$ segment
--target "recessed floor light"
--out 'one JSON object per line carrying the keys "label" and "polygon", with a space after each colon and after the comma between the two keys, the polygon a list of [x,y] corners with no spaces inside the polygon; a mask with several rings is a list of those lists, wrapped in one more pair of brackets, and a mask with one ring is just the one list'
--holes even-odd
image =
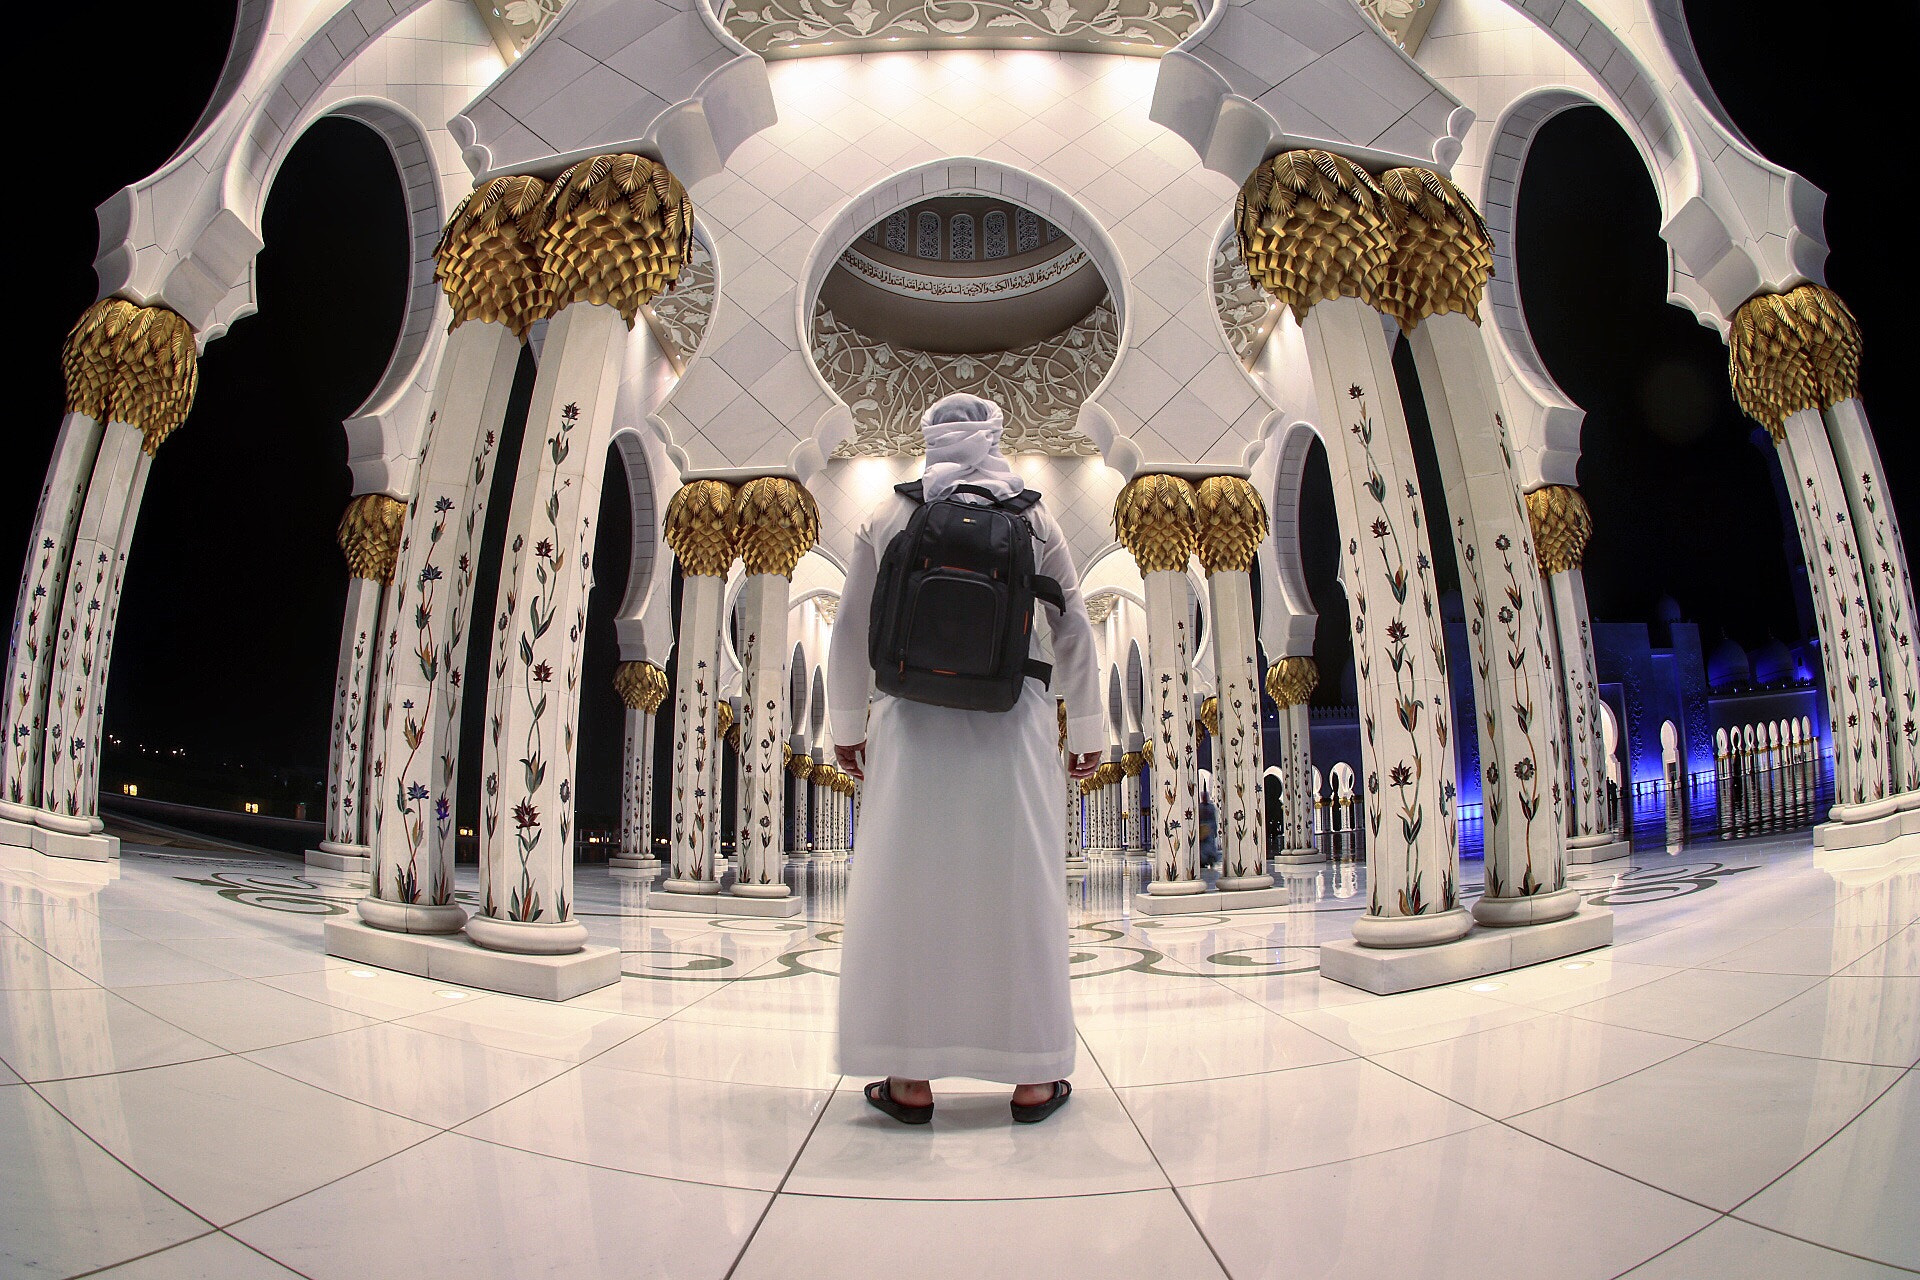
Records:
{"label": "recessed floor light", "polygon": [[1478,993],[1492,992],[1504,989],[1505,984],[1497,982],[1479,982],[1468,987],[1470,991]]}
{"label": "recessed floor light", "polygon": [[375,971],[364,969],[349,970],[349,976],[357,978],[372,978],[376,976]]}
{"label": "recessed floor light", "polygon": [[1593,962],[1585,961],[1576,961],[1562,965],[1563,969],[1570,970],[1581,970],[1591,966]]}
{"label": "recessed floor light", "polygon": [[459,1000],[464,998],[466,993],[457,991],[451,991],[443,990],[437,993],[441,998],[449,1000]]}

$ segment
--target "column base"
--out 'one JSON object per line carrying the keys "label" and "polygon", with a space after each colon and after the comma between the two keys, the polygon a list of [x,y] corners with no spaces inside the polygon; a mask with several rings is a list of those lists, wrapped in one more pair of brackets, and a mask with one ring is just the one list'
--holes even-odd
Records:
{"label": "column base", "polygon": [[1259,875],[1240,877],[1219,876],[1216,880],[1215,889],[1225,893],[1238,893],[1273,888],[1275,883],[1273,875],[1264,873]]}
{"label": "column base", "polygon": [[662,881],[658,891],[691,896],[712,896],[720,893],[719,879],[707,880],[674,878],[670,876]]}
{"label": "column base", "polygon": [[95,833],[78,834],[52,830],[37,824],[31,825],[0,820],[0,841],[31,848],[47,856],[81,861],[108,862],[120,858],[120,841],[118,837]]}
{"label": "column base", "polygon": [[1471,913],[1476,924],[1491,927],[1537,926],[1567,917],[1579,909],[1581,898],[1577,889],[1566,888],[1551,893],[1509,898],[1482,897],[1472,906]]}
{"label": "column base", "polygon": [[1547,962],[1612,944],[1613,912],[1607,908],[1584,906],[1571,916],[1527,929],[1475,929],[1462,938],[1445,944],[1389,950],[1362,945],[1357,939],[1325,943],[1319,948],[1321,976],[1380,996],[1459,982]]}
{"label": "column base", "polygon": [[1270,857],[1269,861],[1274,864],[1299,866],[1325,862],[1326,854],[1318,849],[1307,849],[1284,849],[1278,854]]}
{"label": "column base", "polygon": [[431,905],[400,903],[373,897],[363,897],[357,901],[356,908],[362,921],[372,927],[384,931],[410,935],[456,935],[468,921],[467,912],[461,907],[449,904]]}
{"label": "column base", "polygon": [[70,816],[55,813],[42,809],[34,812],[33,821],[39,826],[48,830],[64,834],[79,835],[89,835],[101,829],[96,818]]}
{"label": "column base", "polygon": [[1632,856],[1631,842],[1607,832],[1597,836],[1574,837],[1568,840],[1566,859],[1569,865],[1590,865]]}
{"label": "column base", "polygon": [[763,884],[736,882],[728,892],[732,895],[746,898],[767,899],[788,899],[792,893],[791,887],[783,882]]}
{"label": "column base", "polygon": [[0,820],[10,820],[17,823],[30,825],[34,823],[39,810],[33,806],[0,800]]}
{"label": "column base", "polygon": [[1153,916],[1225,912],[1287,906],[1289,899],[1288,891],[1282,885],[1268,888],[1221,892],[1213,889],[1179,895],[1155,895],[1150,892],[1135,894],[1133,901],[1133,911],[1138,915]]}
{"label": "column base", "polygon": [[358,853],[353,852],[354,846],[334,845],[330,849],[324,841],[320,847],[305,851],[304,860],[307,868],[354,874],[370,874],[370,852],[363,845]]}
{"label": "column base", "polygon": [[[1873,817],[1849,821],[1835,820],[1817,825],[1812,829],[1816,847],[1832,850],[1854,849],[1882,844],[1903,834],[1920,829],[1914,821],[1920,810],[1902,810],[1897,807]],[[1880,806],[1856,806],[1855,809],[1872,809]],[[1840,807],[1836,806],[1834,812],[1838,813]]]}
{"label": "column base", "polygon": [[459,935],[403,935],[373,928],[357,920],[335,918],[323,925],[326,953],[337,957],[467,987],[559,1002],[616,983],[620,978],[620,952],[609,946],[587,946],[570,955],[527,955],[488,950]]}
{"label": "column base", "polygon": [[662,889],[647,896],[643,905],[645,909],[715,916],[733,916],[767,918],[791,918],[801,915],[803,904],[799,898],[765,898],[742,896],[732,893],[687,893]]}
{"label": "column base", "polygon": [[1465,907],[1457,907],[1449,911],[1415,916],[1376,916],[1365,913],[1354,922],[1354,940],[1361,946],[1378,949],[1392,949],[1430,946],[1454,941],[1467,933],[1472,927],[1472,920]]}
{"label": "column base", "polygon": [[662,860],[652,857],[629,857],[622,855],[616,855],[608,859],[609,870],[654,873],[660,871],[663,867]]}
{"label": "column base", "polygon": [[585,925],[577,919],[549,923],[508,921],[477,914],[466,921],[465,932],[468,939],[486,949],[521,956],[554,957],[577,954],[586,947],[588,933]]}

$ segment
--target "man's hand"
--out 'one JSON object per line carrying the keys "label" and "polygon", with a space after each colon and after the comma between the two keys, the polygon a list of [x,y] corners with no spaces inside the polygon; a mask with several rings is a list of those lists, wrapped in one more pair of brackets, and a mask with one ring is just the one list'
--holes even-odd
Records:
{"label": "man's hand", "polygon": [[1101,752],[1093,752],[1071,754],[1069,762],[1069,776],[1075,779],[1083,779],[1092,775],[1101,763]]}
{"label": "man's hand", "polygon": [[837,766],[854,778],[864,780],[863,762],[866,745],[864,741],[851,746],[836,744],[834,749]]}

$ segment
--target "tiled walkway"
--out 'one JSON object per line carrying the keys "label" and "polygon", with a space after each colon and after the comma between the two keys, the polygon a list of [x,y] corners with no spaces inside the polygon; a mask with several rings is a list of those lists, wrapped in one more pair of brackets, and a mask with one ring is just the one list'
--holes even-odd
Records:
{"label": "tiled walkway", "polygon": [[1358,868],[1340,863],[1295,879],[1296,906],[1252,915],[1130,921],[1123,872],[1108,866],[1090,883],[1072,938],[1081,1055],[1074,1102],[1044,1126],[1012,1128],[1002,1088],[948,1083],[930,1129],[905,1130],[871,1112],[832,1065],[842,864],[800,867],[812,915],[800,921],[722,921],[644,913],[644,890],[583,868],[578,899],[596,937],[626,951],[622,983],[558,1007],[351,966],[320,953],[320,920],[351,906],[351,883],[303,878],[296,863],[128,849],[116,872],[0,849],[0,1274],[352,1278],[664,1276],[680,1280],[845,1277],[1473,1277],[1864,1280],[1920,1265],[1920,837],[1892,855],[1830,860],[1800,838],[1640,857],[1589,875],[1582,887],[1617,910],[1614,948],[1456,988],[1378,999],[1320,978],[1313,944],[1347,934],[1363,898]]}

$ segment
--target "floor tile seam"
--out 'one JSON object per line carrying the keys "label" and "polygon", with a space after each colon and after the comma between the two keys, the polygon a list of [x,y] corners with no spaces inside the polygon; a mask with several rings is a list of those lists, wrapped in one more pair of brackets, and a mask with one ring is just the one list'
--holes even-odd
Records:
{"label": "floor tile seam", "polygon": [[[1775,1004],[1768,1006],[1749,1018],[1716,1035],[1728,1034],[1776,1011],[1786,1004],[1798,999],[1814,990],[1828,979],[1820,978],[1815,975],[1793,974],[1766,974],[1757,976],[1800,978],[1814,978],[1810,984]],[[1604,1019],[1579,1013],[1580,1010],[1615,996],[1603,996],[1566,1009],[1556,1011],[1570,1016],[1579,1017],[1586,1021],[1604,1022]],[[1634,991],[1642,991],[1668,978],[1660,978],[1614,995],[1629,995]],[[1679,972],[1727,973],[1732,971],[1720,971],[1697,968],[1685,968]],[[1645,1030],[1645,1028],[1631,1027],[1627,1029]],[[1673,1034],[1669,1032],[1657,1032],[1653,1034]],[[1676,1038],[1690,1039],[1692,1037],[1678,1036]],[[1710,1043],[1710,1041],[1701,1041],[1698,1043]]]}
{"label": "floor tile seam", "polygon": [[[1442,1035],[1434,1039],[1397,1045],[1393,1048],[1376,1051],[1383,1055],[1448,1043],[1508,1027],[1521,1025],[1549,1015],[1555,1011],[1537,1009],[1528,1005],[1516,1005],[1500,1002],[1502,1007],[1525,1011],[1525,1016],[1478,1031],[1471,1031],[1460,1034]],[[1338,1046],[1338,1042],[1298,1021],[1298,1014],[1322,1012],[1322,1010],[1303,1010],[1292,1013],[1281,1013],[1276,1015],[1287,1019],[1302,1030],[1310,1032]],[[1362,1050],[1348,1048],[1349,1054],[1374,1062],[1374,1055]]]}
{"label": "floor tile seam", "polygon": [[853,1194],[833,1192],[783,1190],[778,1194],[789,1199],[812,1201],[849,1201],[882,1204],[974,1204],[995,1205],[1015,1202],[1032,1203],[1045,1203],[1057,1201],[1076,1201],[1177,1192],[1171,1183],[1147,1187],[1063,1192],[1047,1194],[986,1197],[961,1195],[949,1196],[919,1196],[909,1197]]}
{"label": "floor tile seam", "polygon": [[77,1123],[51,1099],[30,1083],[23,1082],[41,1103],[52,1111],[75,1133],[128,1175],[189,1217],[204,1224],[211,1230],[220,1230],[220,1225],[207,1216],[193,1209],[178,1197],[168,1192],[151,1178],[144,1174],[102,1143],[91,1133]]}
{"label": "floor tile seam", "polygon": [[1726,1043],[1723,1036],[1704,1043],[1717,1047],[1771,1055],[1771,1056],[1827,1063],[1893,1070],[1903,1072],[1920,1063],[1920,1059],[1902,1063],[1881,1062],[1822,1054],[1797,1052],[1793,1050],[1761,1048],[1749,1045]]}
{"label": "floor tile seam", "polygon": [[[243,1054],[229,1055],[243,1060],[254,1066],[297,1084],[326,1094],[353,1105],[366,1108],[382,1114],[433,1130],[435,1134],[453,1132],[461,1125],[468,1123],[476,1117],[463,1118],[451,1126],[443,1125],[400,1112],[391,1108],[343,1093],[338,1090],[295,1075],[290,1071],[273,1066],[269,1063],[257,1061],[250,1054],[254,1052],[266,1052],[264,1049]],[[543,1084],[560,1077],[557,1075],[539,1083]],[[516,1099],[521,1094],[514,1094]],[[491,1105],[486,1110],[494,1109]]]}
{"label": "floor tile seam", "polygon": [[404,1155],[418,1147],[449,1134],[437,1129],[367,1163],[352,1168],[310,1187],[305,1188],[278,1201],[216,1225],[221,1232],[232,1235],[234,1239],[282,1266],[288,1265],[235,1233],[235,1229],[264,1216]]}
{"label": "floor tile seam", "polygon": [[[1532,1114],[1606,1086],[1598,1085],[1563,1099],[1505,1117],[1494,1116],[1471,1105],[1449,1098],[1416,1080],[1411,1079],[1381,1064],[1374,1064],[1408,1082],[1471,1112],[1524,1138],[1540,1142],[1590,1165],[1647,1187],[1661,1194],[1685,1201],[1718,1214],[1724,1214],[1730,1211],[1691,1198],[1637,1176],[1615,1168],[1582,1153],[1572,1150],[1541,1135],[1522,1128],[1513,1122],[1523,1116]],[[1660,1064],[1652,1063],[1606,1083],[1610,1085],[1629,1078]],[[1659,1061],[1667,1062],[1691,1050],[1682,1050]],[[1454,1135],[1440,1135],[1448,1138]],[[1430,1142],[1439,1139],[1425,1139]]]}
{"label": "floor tile seam", "polygon": [[[1660,1035],[1664,1038],[1681,1041],[1685,1047],[1676,1049],[1656,1060],[1645,1064],[1618,1077],[1579,1089],[1553,1101],[1502,1116],[1495,1116],[1469,1104],[1444,1094],[1440,1095],[1497,1123],[1506,1124],[1512,1120],[1571,1100],[1620,1082],[1677,1058],[1706,1042],[1694,1042],[1681,1037],[1666,1036],[1662,1033],[1644,1032],[1649,1035]],[[1381,1068],[1432,1092],[1439,1092],[1386,1064],[1373,1059],[1367,1059]],[[1636,1028],[1623,1028],[1613,1027],[1609,1024],[1595,1024],[1609,1027],[1614,1030],[1639,1030]]]}
{"label": "floor tile seam", "polygon": [[1625,1280],[1634,1272],[1676,1249],[1727,1219],[1730,1216],[1723,1211],[1716,1211],[1717,1215],[1695,1231],[1689,1232],[1653,1254],[1635,1263],[1615,1275],[1611,1280]]}
{"label": "floor tile seam", "polygon": [[[299,996],[276,987],[268,987],[280,994],[291,996],[333,1013],[345,1013],[351,1016],[367,1019],[362,1027],[342,1028],[319,1033],[313,1036],[301,1036],[287,1041],[269,1045],[257,1046],[252,1049],[232,1049],[211,1040],[176,1021],[161,1014],[141,1003],[123,995],[119,997],[144,1013],[194,1039],[221,1049],[227,1055],[238,1056],[271,1048],[277,1048],[287,1044],[301,1043],[346,1031],[360,1030],[367,1026],[383,1024],[387,1020],[370,1018],[354,1011]],[[163,984],[178,986],[200,985],[193,983],[185,984]],[[119,994],[110,990],[110,994]]]}
{"label": "floor tile seam", "polygon": [[[491,1051],[507,1052],[548,1061],[561,1062],[571,1066],[579,1066],[594,1062],[605,1054],[630,1042],[661,1024],[665,1019],[648,1019],[648,1024],[582,1058],[558,1058],[522,1049],[512,1049],[485,1043],[474,1038],[456,1035],[426,1027],[405,1025],[408,1018],[426,1016],[425,1012],[378,1025],[393,1025],[458,1043],[471,1045]],[[640,1015],[615,1014],[614,1016],[639,1018]],[[365,1028],[348,1028],[354,1030]]]}
{"label": "floor tile seam", "polygon": [[772,1197],[774,1190],[763,1186],[749,1186],[690,1178],[673,1174],[640,1171],[535,1149],[455,1129],[446,1131],[444,1135],[484,1144],[498,1149],[584,1168],[626,1176],[726,1191],[741,1192]]}
{"label": "floor tile seam", "polygon": [[1827,1244],[1774,1226],[1743,1217],[1736,1211],[1728,1211],[1727,1217],[1743,1224],[1832,1253],[1852,1258],[1875,1265],[1887,1267],[1908,1274],[1920,1275],[1920,1269]]}
{"label": "floor tile seam", "polygon": [[1730,1215],[1737,1214],[1772,1187],[1793,1172],[1858,1122],[1864,1115],[1912,1073],[1913,1067],[1898,1069],[1891,1080],[1831,1134],[1806,1152],[1775,1177],[1727,1210]]}
{"label": "floor tile seam", "polygon": [[[592,1059],[584,1059],[577,1062],[549,1057],[520,1050],[488,1045],[464,1037],[445,1035],[425,1028],[402,1026],[400,1020],[386,1021],[371,1021],[364,1025],[338,1029],[245,1050],[232,1051],[234,1055],[253,1061],[253,1055],[340,1036],[347,1036],[369,1031],[379,1027],[389,1027],[431,1036],[450,1043],[469,1046],[490,1053],[500,1053],[537,1062],[558,1062],[570,1067],[580,1065]],[[255,1065],[268,1066],[265,1062]]]}
{"label": "floor tile seam", "polygon": [[207,1238],[224,1234],[216,1227],[198,1234],[93,1268],[79,1272],[71,1273],[65,1280],[86,1280],[117,1268],[130,1265]]}
{"label": "floor tile seam", "polygon": [[779,1181],[769,1195],[753,1225],[746,1233],[732,1262],[723,1274],[722,1280],[730,1280],[744,1260],[766,1219],[790,1180],[796,1167],[824,1119],[845,1078],[842,1074],[836,1078],[834,1085],[793,1154]]}
{"label": "floor tile seam", "polygon": [[[67,963],[47,948],[25,934],[19,934],[16,930],[16,935],[25,943],[46,957],[49,962],[70,973],[91,985],[97,987],[103,986],[75,967]],[[16,988],[23,990],[53,990],[74,988]]]}
{"label": "floor tile seam", "polygon": [[[1152,1159],[1160,1177],[1179,1205],[1202,1243],[1211,1255],[1225,1280],[1235,1280],[1218,1248],[1205,1231],[1191,1206],[1174,1183],[1160,1155],[1146,1135],[1133,1111],[1119,1090],[1114,1089],[1116,1100],[1142,1145]],[[1105,1069],[1092,1047],[1088,1045],[1088,1052],[1105,1079]]]}
{"label": "floor tile seam", "polygon": [[[236,1053],[202,1041],[218,1051],[213,1053],[163,1062],[145,1064],[110,1070],[83,1072],[70,1075],[30,1078],[22,1074],[20,1082],[32,1085],[69,1084],[112,1077],[132,1075],[175,1067],[215,1061],[222,1058],[242,1056]],[[20,1069],[9,1060],[1,1059],[17,1074],[21,1074]]]}

